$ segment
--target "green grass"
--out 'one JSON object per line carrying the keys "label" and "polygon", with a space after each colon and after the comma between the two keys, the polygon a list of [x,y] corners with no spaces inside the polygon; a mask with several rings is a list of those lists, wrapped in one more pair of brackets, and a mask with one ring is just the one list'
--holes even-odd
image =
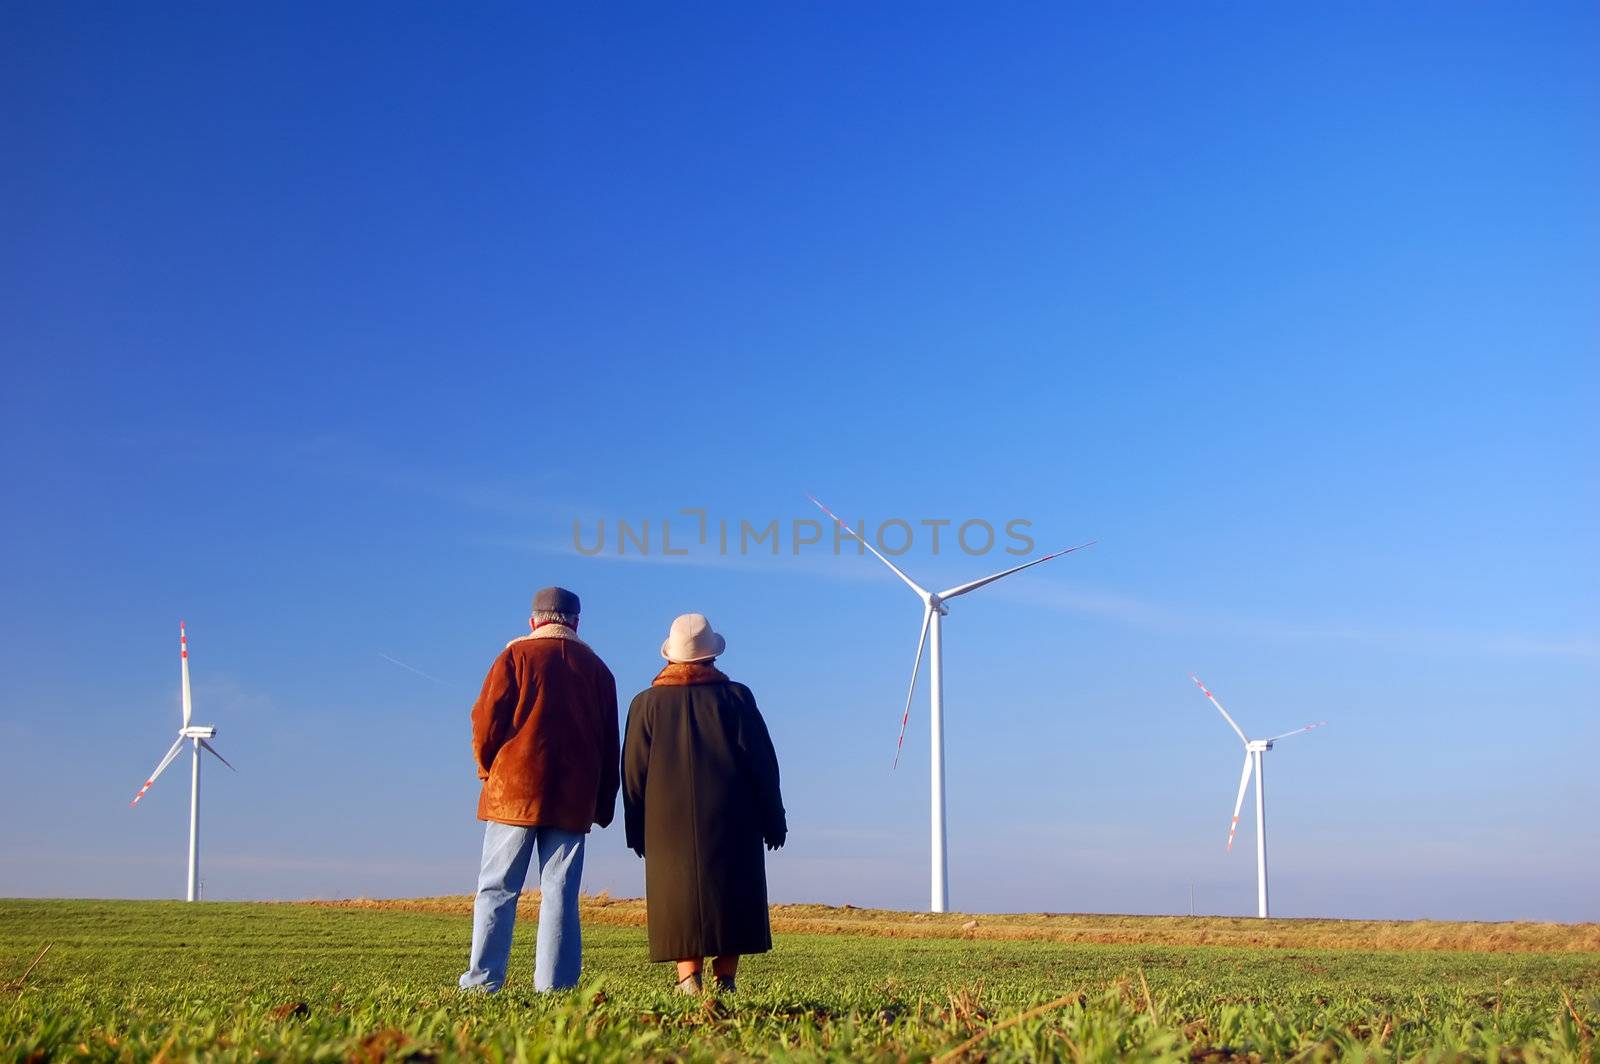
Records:
{"label": "green grass", "polygon": [[[1600,954],[1403,952],[1185,947],[779,934],[774,953],[746,961],[738,996],[720,1005],[670,996],[668,968],[646,963],[642,928],[586,926],[585,986],[576,992],[542,996],[531,993],[532,921],[520,928],[508,988],[497,997],[459,996],[453,982],[464,964],[469,925],[461,915],[286,905],[0,901],[0,982],[0,1059],[181,1060],[581,1059],[602,1061],[662,1057],[707,1060],[763,1056],[797,1060],[928,1060],[1037,1005],[1072,994],[1070,1003],[1029,1021],[997,1029],[968,1050],[967,1060],[1591,1060],[1591,1033],[1600,1023]],[[20,988],[14,982],[47,942],[53,947]]]}

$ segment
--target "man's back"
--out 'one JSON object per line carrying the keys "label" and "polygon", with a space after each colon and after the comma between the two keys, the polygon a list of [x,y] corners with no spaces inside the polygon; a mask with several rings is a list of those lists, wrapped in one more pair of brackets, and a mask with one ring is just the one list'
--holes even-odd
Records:
{"label": "man's back", "polygon": [[553,827],[585,833],[593,823],[605,828],[612,820],[618,786],[619,741],[615,681],[600,658],[567,627],[546,624],[529,635],[510,642],[491,667],[472,714],[475,750],[480,778],[485,781],[478,808],[478,818],[512,825]]}

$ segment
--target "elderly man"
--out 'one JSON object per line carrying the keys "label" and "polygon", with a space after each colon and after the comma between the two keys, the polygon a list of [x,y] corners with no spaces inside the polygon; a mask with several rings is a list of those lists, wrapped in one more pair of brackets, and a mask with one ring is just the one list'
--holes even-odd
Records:
{"label": "elderly man", "polygon": [[551,586],[534,595],[529,634],[513,639],[494,661],[472,711],[473,743],[482,790],[478,806],[479,819],[487,821],[477,890],[469,968],[460,978],[460,988],[496,992],[505,981],[518,900],[534,853],[538,856],[540,907],[533,986],[539,991],[575,987],[581,969],[581,935],[578,904],[585,838],[592,824],[607,827],[613,817],[619,784],[619,737],[616,689],[611,671],[577,635],[581,601],[573,592]]}

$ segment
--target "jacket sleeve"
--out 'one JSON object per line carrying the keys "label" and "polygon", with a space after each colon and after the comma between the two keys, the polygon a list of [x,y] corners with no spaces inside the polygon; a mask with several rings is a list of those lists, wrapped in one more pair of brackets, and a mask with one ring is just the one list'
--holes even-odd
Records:
{"label": "jacket sleeve", "polygon": [[600,702],[602,717],[602,761],[595,806],[594,822],[601,828],[609,827],[614,818],[616,801],[620,782],[619,774],[620,746],[617,697],[614,677],[606,668],[602,675]]}
{"label": "jacket sleeve", "polygon": [[740,741],[754,792],[753,796],[761,823],[763,838],[768,846],[776,848],[784,844],[787,833],[786,816],[781,797],[778,760],[767,727],[751,693],[745,688],[746,704],[742,715]]}
{"label": "jacket sleeve", "polygon": [[626,843],[631,850],[641,857],[645,856],[645,797],[651,738],[648,723],[648,710],[641,704],[642,696],[638,696],[630,706],[622,755],[622,794],[624,809]]}
{"label": "jacket sleeve", "polygon": [[498,751],[510,732],[518,696],[516,679],[509,652],[503,652],[492,665],[472,710],[473,746],[479,780],[486,780]]}

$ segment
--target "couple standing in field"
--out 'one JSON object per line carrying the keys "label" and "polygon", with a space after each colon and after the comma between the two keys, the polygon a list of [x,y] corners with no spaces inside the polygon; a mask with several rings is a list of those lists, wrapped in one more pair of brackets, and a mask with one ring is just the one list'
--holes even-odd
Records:
{"label": "couple standing in field", "polygon": [[619,743],[616,685],[609,668],[577,634],[581,601],[571,591],[551,586],[534,595],[529,634],[513,639],[493,662],[472,712],[473,744],[482,789],[477,816],[486,822],[468,968],[458,982],[463,990],[497,991],[505,982],[519,895],[535,859],[541,896],[533,983],[539,992],[576,986],[581,968],[581,933],[578,904],[586,836],[592,825],[609,826],[621,787],[627,845],[644,860],[650,960],[676,963],[678,992],[701,993],[704,960],[712,957],[713,990],[733,991],[739,956],[771,949],[763,847],[782,847],[787,832],[775,752],[752,693],[714,667],[727,643],[700,613],[676,617],[660,651],[667,664],[630,706],[625,739]]}

